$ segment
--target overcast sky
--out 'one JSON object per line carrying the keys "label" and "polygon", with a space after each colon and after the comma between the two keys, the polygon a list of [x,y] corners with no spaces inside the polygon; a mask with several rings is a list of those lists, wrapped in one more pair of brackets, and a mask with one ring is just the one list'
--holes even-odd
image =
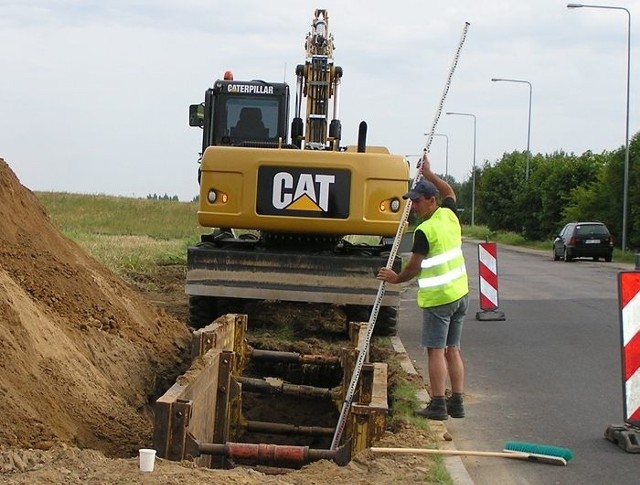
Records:
{"label": "overcast sky", "polygon": [[[295,66],[305,62],[304,41],[316,8],[326,8],[335,42],[335,63],[344,69],[340,102],[343,144],[356,144],[358,122],[368,121],[368,143],[387,146],[394,154],[419,154],[431,129],[466,21],[471,25],[435,132],[449,137],[435,136],[430,148],[436,172],[448,172],[460,181],[468,178],[473,162],[473,117],[446,115],[446,110],[476,114],[476,163],[495,162],[506,152],[527,149],[529,87],[526,83],[490,82],[495,77],[530,81],[533,88],[530,144],[532,153],[575,152],[612,150],[624,146],[627,54],[627,14],[624,10],[567,9],[565,0],[407,0],[391,1],[226,0],[0,0],[0,155],[29,189],[144,197],[151,193],[178,195],[181,200],[191,200],[198,192],[196,177],[201,139],[201,129],[188,127],[188,105],[202,102],[205,90],[228,69],[233,71],[236,79],[259,79],[295,85]],[[638,131],[637,67],[640,0],[622,0],[608,5],[626,7],[632,13],[630,134]]]}

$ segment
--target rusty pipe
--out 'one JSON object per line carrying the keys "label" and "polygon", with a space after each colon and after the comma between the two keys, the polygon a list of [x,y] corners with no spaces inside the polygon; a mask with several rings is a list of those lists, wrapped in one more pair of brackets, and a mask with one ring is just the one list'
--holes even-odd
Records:
{"label": "rusty pipe", "polygon": [[334,428],[330,428],[314,426],[302,426],[287,424],[258,421],[246,421],[246,430],[249,431],[259,433],[293,435],[314,436],[332,436],[334,432]]}
{"label": "rusty pipe", "polygon": [[298,385],[282,382],[277,386],[263,379],[244,377],[237,377],[236,379],[243,387],[243,391],[260,393],[272,395],[279,394],[307,398],[335,399],[339,392],[329,389],[303,385]]}
{"label": "rusty pipe", "polygon": [[257,360],[262,360],[285,363],[317,364],[332,365],[339,365],[340,361],[339,357],[318,355],[309,355],[292,352],[272,351],[257,349],[250,349],[250,357]]}
{"label": "rusty pipe", "polygon": [[312,449],[307,446],[241,443],[228,442],[223,444],[209,443],[198,443],[198,450],[200,454],[223,455],[229,459],[242,460],[249,460],[262,463],[289,463],[304,464],[323,459],[331,460],[340,466],[346,466],[350,460],[350,446],[343,446],[335,450]]}

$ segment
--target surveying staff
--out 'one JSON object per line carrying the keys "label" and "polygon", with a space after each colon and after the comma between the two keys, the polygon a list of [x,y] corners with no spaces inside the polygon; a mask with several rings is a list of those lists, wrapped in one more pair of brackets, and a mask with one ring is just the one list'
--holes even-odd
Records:
{"label": "surveying staff", "polygon": [[[417,305],[423,309],[422,344],[427,350],[427,363],[431,392],[431,400],[427,407],[417,412],[420,416],[435,420],[445,420],[449,417],[464,418],[463,394],[464,382],[464,366],[460,351],[460,342],[464,318],[468,305],[468,281],[462,249],[461,229],[457,214],[455,193],[449,184],[431,171],[430,163],[425,153],[422,171],[424,178],[402,198],[412,200],[412,209],[423,221],[415,230],[411,258],[400,274],[383,266],[376,277],[389,283],[402,283],[418,276]],[[449,399],[444,398],[447,375],[451,381],[452,394]],[[438,205],[438,194],[442,200],[442,205]]]}

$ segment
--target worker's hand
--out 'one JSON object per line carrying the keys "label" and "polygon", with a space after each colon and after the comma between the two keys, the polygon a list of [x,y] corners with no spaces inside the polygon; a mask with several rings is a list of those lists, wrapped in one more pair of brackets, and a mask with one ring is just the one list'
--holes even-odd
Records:
{"label": "worker's hand", "polygon": [[427,155],[427,154],[426,150],[423,154],[422,159],[422,171],[421,169],[422,174],[425,179],[428,179],[430,174],[431,174],[431,168],[429,159]]}
{"label": "worker's hand", "polygon": [[377,279],[380,280],[390,283],[396,283],[398,278],[398,275],[392,270],[388,268],[384,267],[381,267],[378,272]]}

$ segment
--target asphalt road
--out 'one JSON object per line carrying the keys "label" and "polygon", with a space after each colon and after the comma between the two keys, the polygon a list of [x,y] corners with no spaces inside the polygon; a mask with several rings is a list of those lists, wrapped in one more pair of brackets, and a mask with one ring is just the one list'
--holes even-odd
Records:
{"label": "asphalt road", "polygon": [[[503,458],[467,457],[461,459],[475,485],[512,484],[625,484],[640,483],[640,454],[628,453],[603,437],[608,425],[623,425],[620,328],[618,303],[617,274],[623,270],[633,270],[634,266],[584,260],[569,263],[551,261],[551,252],[524,250],[498,245],[499,308],[506,316],[506,321],[477,321],[476,314],[479,310],[477,243],[465,242],[464,249],[470,281],[470,306],[463,335],[462,347],[466,368],[466,419],[448,419],[445,424],[458,450],[501,451],[505,443],[512,440],[571,448],[576,456],[564,467]],[[426,376],[426,355],[420,347],[420,314],[415,304],[415,286],[411,285],[403,294],[399,335],[417,370]]]}

